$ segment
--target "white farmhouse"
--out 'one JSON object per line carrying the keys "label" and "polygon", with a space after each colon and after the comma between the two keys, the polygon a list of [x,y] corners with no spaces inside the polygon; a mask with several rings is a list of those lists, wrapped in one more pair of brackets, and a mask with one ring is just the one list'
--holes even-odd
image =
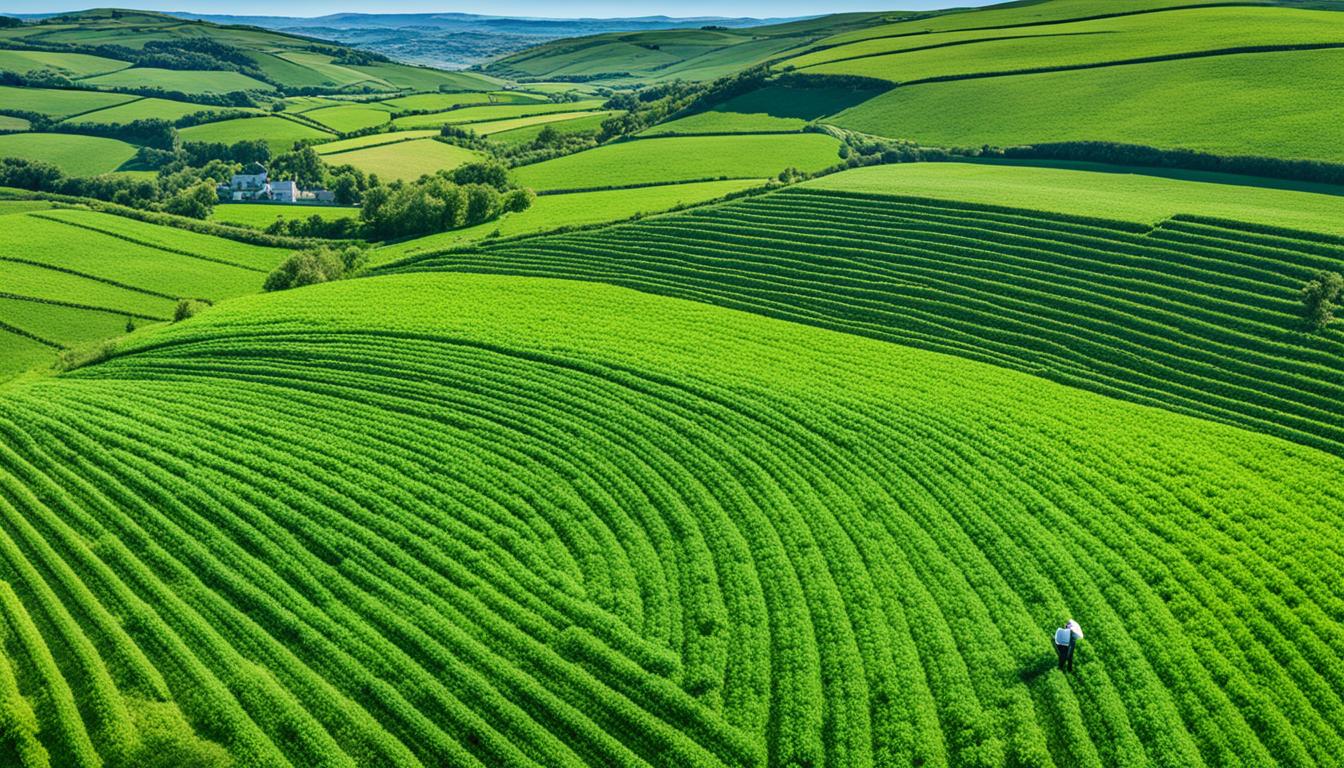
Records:
{"label": "white farmhouse", "polygon": [[268,181],[268,170],[261,163],[253,162],[242,169],[240,173],[234,174],[228,184],[219,184],[218,189],[220,201],[247,202],[310,203],[335,203],[334,194],[327,189],[301,190],[294,180]]}
{"label": "white farmhouse", "polygon": [[299,198],[299,191],[295,181],[277,181],[269,183],[270,191],[270,199],[277,202],[292,203],[296,202]]}
{"label": "white farmhouse", "polygon": [[259,163],[253,162],[244,167],[241,173],[234,174],[229,186],[230,198],[236,201],[248,200],[269,199],[270,189],[267,179],[267,169]]}

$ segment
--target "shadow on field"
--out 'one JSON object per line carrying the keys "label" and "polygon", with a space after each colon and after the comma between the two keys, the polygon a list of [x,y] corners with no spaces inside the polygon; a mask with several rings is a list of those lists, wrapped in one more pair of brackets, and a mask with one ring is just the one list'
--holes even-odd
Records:
{"label": "shadow on field", "polygon": [[1019,676],[1022,682],[1026,684],[1031,684],[1044,674],[1055,668],[1057,664],[1057,659],[1053,657],[1043,657],[1037,661],[1027,665],[1019,672]]}

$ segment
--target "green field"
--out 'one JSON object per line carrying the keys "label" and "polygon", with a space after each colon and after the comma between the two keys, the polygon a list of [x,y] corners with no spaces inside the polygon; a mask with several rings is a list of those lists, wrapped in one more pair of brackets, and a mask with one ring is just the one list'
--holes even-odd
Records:
{"label": "green field", "polygon": [[1300,190],[1259,187],[1255,178],[1196,172],[1178,172],[1175,179],[1146,174],[1144,169],[1126,169],[1097,165],[1060,163],[1058,168],[979,163],[941,163],[888,165],[855,169],[805,182],[806,188],[955,200],[990,205],[1006,205],[1074,215],[1122,220],[1154,225],[1177,214],[1191,214],[1344,236],[1344,193],[1329,185],[1300,185]]}
{"label": "green field", "polygon": [[221,223],[263,228],[278,219],[305,219],[315,215],[327,220],[352,217],[357,218],[359,214],[359,208],[300,204],[244,203],[231,203],[215,206],[210,218]]}
{"label": "green field", "polygon": [[515,169],[515,175],[522,184],[540,190],[565,189],[587,189],[721,178],[757,178],[773,176],[789,167],[816,172],[839,162],[837,140],[822,134],[800,134],[659,138],[609,144],[583,152]]}
{"label": "green field", "polygon": [[498,120],[473,124],[472,129],[480,135],[492,135],[522,128],[552,124],[558,127],[566,122],[577,120],[585,120],[586,124],[595,121],[599,128],[602,121],[618,113],[613,111],[600,112],[578,111],[576,112],[563,112],[526,117]]}
{"label": "green field", "polygon": [[384,264],[408,257],[432,253],[493,237],[510,237],[627,219],[637,215],[659,213],[676,207],[697,204],[763,184],[764,180],[754,179],[734,180],[662,185],[622,190],[608,190],[539,196],[526,211],[508,214],[502,219],[457,230],[412,239],[383,246],[371,252],[370,263],[374,265]]}
{"label": "green field", "polygon": [[90,91],[25,88],[0,85],[0,105],[23,105],[19,107],[25,111],[36,112],[55,118],[62,118],[132,101],[139,97],[126,94],[103,93]]}
{"label": "green field", "polygon": [[15,157],[54,164],[69,176],[90,176],[114,171],[133,159],[137,150],[135,146],[115,139],[71,134],[41,133],[9,133],[0,135],[0,157]]}
{"label": "green field", "polygon": [[[441,133],[437,129],[379,133],[322,143],[314,146],[315,151],[321,155],[338,155],[349,150],[437,136]],[[334,163],[339,162],[338,158],[334,158],[330,161]]]}
{"label": "green field", "polygon": [[875,95],[876,91],[844,88],[803,88],[772,85],[757,89],[717,105],[711,109],[656,125],[646,130],[643,135],[774,132],[800,130],[809,123],[863,102]]}
{"label": "green field", "polygon": [[472,123],[587,110],[596,110],[604,104],[603,100],[595,99],[581,102],[549,104],[511,104],[466,106],[448,111],[419,115],[411,115],[397,118],[393,121],[398,129],[433,127],[449,124]]}
{"label": "green field", "polygon": [[85,79],[81,82],[107,88],[149,86],[185,93],[226,93],[238,91],[267,91],[275,89],[269,84],[236,72],[173,70],[137,67]]}
{"label": "green field", "polygon": [[6,133],[27,131],[31,126],[30,122],[26,119],[4,115],[0,115],[0,132]]}
{"label": "green field", "polygon": [[[1334,657],[1322,608],[1344,559],[1334,541],[1344,496],[1320,479],[1344,472],[1340,458],[1240,430],[1105,398],[991,366],[699,304],[595,285],[495,277],[416,275],[348,282],[234,303],[133,342],[119,358],[71,375],[10,386],[0,399],[4,488],[41,487],[6,502],[15,573],[0,590],[16,653],[6,659],[14,679],[39,679],[61,698],[37,701],[29,720],[58,765],[139,750],[143,710],[159,701],[169,742],[201,750],[206,737],[246,764],[450,764],[871,765],[1129,765],[1163,754],[1165,764],[1328,762],[1344,745],[1327,723],[1338,693],[1309,659]],[[1052,672],[1047,629],[1072,613],[1089,632],[1081,669],[1072,679]],[[84,640],[57,657],[48,650],[70,635]]]}
{"label": "green field", "polygon": [[79,78],[116,71],[131,66],[128,62],[92,55],[78,53],[19,50],[0,50],[0,70],[22,73],[33,71],[48,71],[72,78]]}
{"label": "green field", "polygon": [[274,153],[286,152],[299,140],[328,138],[332,135],[310,126],[280,117],[266,116],[254,118],[241,118],[203,124],[180,129],[179,133],[184,141],[233,143],[244,140],[265,139]]}
{"label": "green field", "polygon": [[415,110],[448,110],[464,105],[487,104],[492,102],[490,94],[478,92],[466,92],[464,93],[421,93],[384,100],[378,103],[391,108],[404,111]]}
{"label": "green field", "polygon": [[1166,55],[1181,55],[1253,46],[1277,46],[1344,42],[1344,16],[1334,12],[1264,8],[1209,8],[1182,10],[1036,27],[886,38],[828,48],[788,60],[782,65],[801,68],[804,73],[861,75],[901,82],[954,75],[1009,72],[1042,67],[1068,67]]}
{"label": "green field", "polygon": [[66,121],[72,123],[91,123],[124,124],[137,120],[150,119],[161,119],[173,122],[185,116],[205,111],[220,111],[220,107],[154,98],[141,98],[123,104],[85,113]]}
{"label": "green field", "polygon": [[[526,126],[505,131],[493,132],[489,134],[491,140],[506,144],[517,144],[533,141],[544,129],[549,128],[561,134],[586,133],[597,133],[601,130],[602,124],[612,114],[607,112],[589,113],[584,117],[579,117],[558,122],[532,123]],[[478,130],[498,127],[491,124],[477,124],[473,129]]]}
{"label": "green field", "polygon": [[390,120],[390,114],[388,110],[375,105],[370,106],[352,104],[322,108],[304,112],[304,116],[320,123],[338,132],[344,133],[380,125]]}
{"label": "green field", "polygon": [[1344,143],[1321,126],[1340,125],[1344,118],[1344,102],[1337,98],[1335,73],[1344,68],[1344,50],[1246,54],[1051,73],[933,83],[897,88],[838,115],[827,122],[862,132],[944,146],[1012,145],[1036,142],[1094,140],[1198,150],[1217,154],[1252,155],[1344,161]]}
{"label": "green field", "polygon": [[373,146],[326,156],[329,163],[336,165],[350,165],[383,179],[413,180],[423,175],[453,168],[480,158],[481,154],[429,138]]}

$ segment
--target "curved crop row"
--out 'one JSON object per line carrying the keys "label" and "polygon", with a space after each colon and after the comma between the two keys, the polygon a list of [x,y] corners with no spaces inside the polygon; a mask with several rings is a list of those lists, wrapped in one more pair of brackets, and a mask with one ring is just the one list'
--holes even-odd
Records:
{"label": "curved crop row", "polygon": [[[549,280],[423,274],[355,280],[241,300],[148,335],[105,363],[9,387],[0,401],[0,753],[27,765],[136,765],[150,744],[202,765],[293,766],[876,766],[1327,765],[1344,751],[1344,545],[1338,540],[1344,469],[1338,457],[1248,431],[1136,406],[968,360],[606,286]],[[1054,673],[1048,632],[1067,614],[1089,629],[1076,676]],[[142,714],[155,706],[176,712],[167,729]]]}
{"label": "curved crop row", "polygon": [[1344,443],[1344,377],[1338,372],[1344,340],[1335,329],[1319,336],[1304,333],[1297,290],[1318,269],[1337,269],[1344,261],[1344,243],[1281,232],[1263,233],[1228,222],[1174,219],[1151,230],[1141,226],[957,203],[795,189],[630,225],[428,256],[388,268],[393,271],[432,270],[488,272],[597,280],[714,303],[994,362],[1097,391],[1251,427],[1339,453]]}

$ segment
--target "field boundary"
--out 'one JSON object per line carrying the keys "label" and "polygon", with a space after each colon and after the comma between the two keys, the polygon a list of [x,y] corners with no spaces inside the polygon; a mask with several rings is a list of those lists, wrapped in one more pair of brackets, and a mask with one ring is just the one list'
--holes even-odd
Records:
{"label": "field boundary", "polygon": [[41,262],[8,256],[0,256],[0,262],[9,262],[66,274],[138,293],[168,300],[177,300],[184,297],[171,295],[135,286],[108,278],[103,277]]}
{"label": "field boundary", "polygon": [[56,299],[42,298],[7,292],[0,291],[0,298],[65,307],[69,308],[102,313],[126,317],[126,316],[153,321],[164,321],[166,318],[149,315],[134,311],[116,309],[95,305],[85,304]]}
{"label": "field boundary", "polygon": [[251,272],[266,274],[266,270],[261,269],[223,259],[201,255],[187,251],[142,240],[129,235],[109,231],[88,224],[70,221],[47,215],[43,215],[39,212],[32,212],[28,214],[37,218],[101,234],[134,244],[177,255],[241,269]]}

